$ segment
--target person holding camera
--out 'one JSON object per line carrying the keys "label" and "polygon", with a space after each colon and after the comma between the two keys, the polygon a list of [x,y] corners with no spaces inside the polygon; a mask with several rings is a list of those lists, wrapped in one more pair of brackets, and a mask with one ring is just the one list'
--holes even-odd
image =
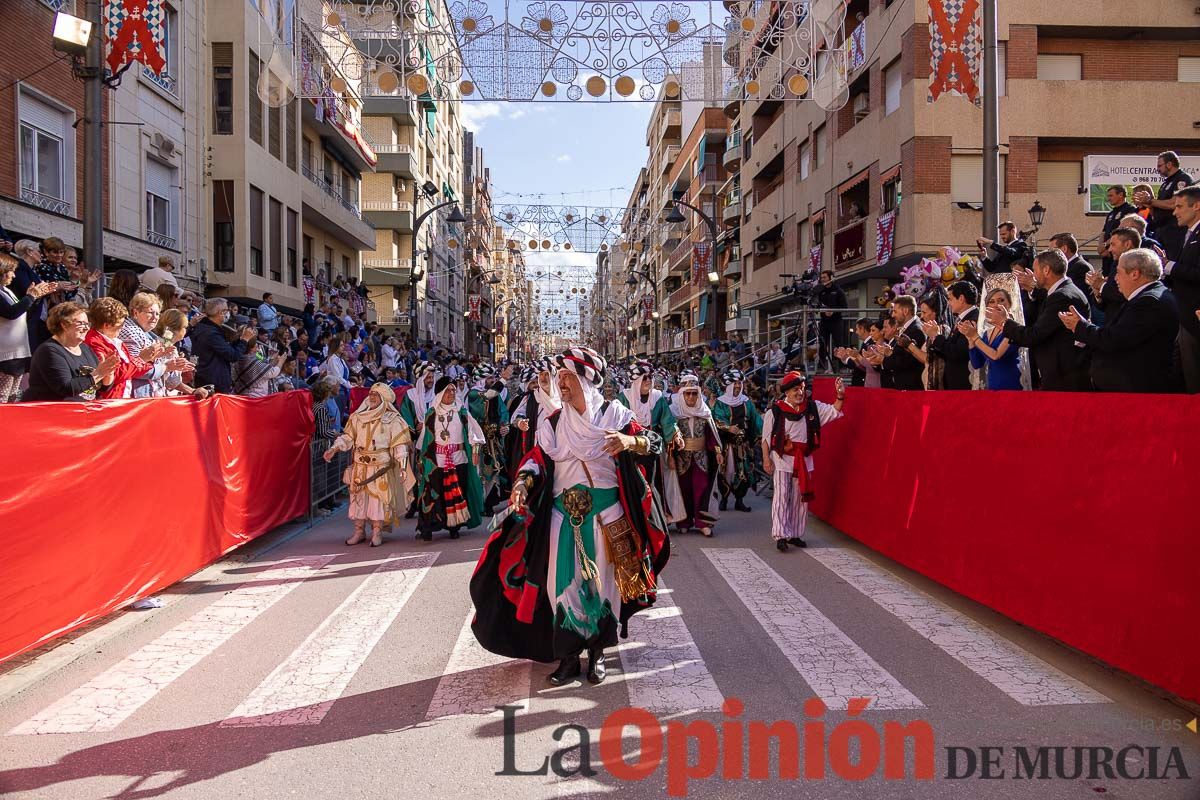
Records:
{"label": "person holding camera", "polygon": [[190,331],[193,355],[197,360],[195,382],[200,385],[212,385],[215,393],[232,394],[233,390],[232,368],[244,355],[257,334],[254,326],[247,326],[237,331],[225,325],[230,316],[228,302],[223,298],[209,298],[204,305],[204,317]]}

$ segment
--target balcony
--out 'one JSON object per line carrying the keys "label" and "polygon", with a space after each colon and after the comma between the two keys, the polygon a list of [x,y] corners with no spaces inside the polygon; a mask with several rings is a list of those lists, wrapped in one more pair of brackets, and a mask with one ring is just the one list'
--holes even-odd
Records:
{"label": "balcony", "polygon": [[325,98],[320,103],[320,109],[315,101],[306,100],[301,103],[302,111],[302,123],[310,126],[343,157],[361,172],[375,172],[377,160],[376,155],[362,135],[359,123],[345,99],[338,98],[332,104]]}
{"label": "balcony", "polygon": [[662,138],[680,137],[681,133],[682,117],[681,110],[677,109],[666,110],[663,116],[662,131]]}
{"label": "balcony", "polygon": [[727,224],[740,221],[741,211],[740,193],[728,196],[722,210],[722,221]]}
{"label": "balcony", "polygon": [[409,178],[414,177],[415,161],[414,150],[412,146],[405,144],[371,144],[371,148],[375,151],[378,157],[377,171],[390,173]]}
{"label": "balcony", "polygon": [[735,84],[728,87],[725,91],[725,97],[723,111],[726,117],[732,120],[736,120],[740,113],[743,94],[742,88]]}
{"label": "balcony", "polygon": [[727,136],[726,141],[725,150],[722,159],[723,166],[728,170],[735,170],[740,164],[742,156],[742,134],[740,130],[736,130]]}
{"label": "balcony", "polygon": [[734,246],[722,275],[729,278],[739,278],[742,272],[740,246]]}
{"label": "balcony", "polygon": [[783,117],[781,113],[778,118],[761,134],[754,139],[752,154],[746,158],[746,162],[743,166],[743,172],[749,173],[753,177],[774,161],[780,153],[783,145],[784,127]]}
{"label": "balcony", "polygon": [[378,229],[388,229],[411,234],[413,223],[413,210],[411,202],[403,201],[369,201],[363,204],[366,219]]}
{"label": "balcony", "polygon": [[362,260],[363,272],[363,281],[366,285],[377,286],[407,286],[411,283],[412,271],[412,261],[408,259],[382,259],[372,258]]}
{"label": "balcony", "polygon": [[376,87],[366,87],[363,97],[363,114],[373,116],[390,116],[402,125],[409,126],[415,125],[417,121],[416,103],[414,99],[407,95],[407,89],[398,89],[390,93],[383,92]]}
{"label": "balcony", "polygon": [[777,187],[765,196],[760,195],[749,212],[748,225],[751,239],[757,238],[770,229],[779,225],[785,219],[784,198],[786,193],[781,187]]}
{"label": "balcony", "polygon": [[672,311],[683,307],[687,305],[701,294],[701,288],[693,283],[689,282],[684,284],[674,291],[668,297],[668,308]]}
{"label": "balcony", "polygon": [[667,174],[678,158],[681,148],[679,145],[669,145],[664,148],[662,160],[662,170],[663,174]]}
{"label": "balcony", "polygon": [[147,228],[146,235],[146,241],[158,247],[174,250],[179,250],[177,240],[173,237]]}
{"label": "balcony", "polygon": [[371,225],[363,219],[358,206],[354,200],[346,198],[329,182],[307,165],[302,165],[302,172],[306,180],[302,182],[302,200],[304,208],[304,219],[357,249],[368,250],[374,247],[375,235]]}
{"label": "balcony", "polygon": [[835,231],[833,235],[833,262],[834,270],[846,269],[865,260],[865,235],[867,219],[862,219],[843,226]]}

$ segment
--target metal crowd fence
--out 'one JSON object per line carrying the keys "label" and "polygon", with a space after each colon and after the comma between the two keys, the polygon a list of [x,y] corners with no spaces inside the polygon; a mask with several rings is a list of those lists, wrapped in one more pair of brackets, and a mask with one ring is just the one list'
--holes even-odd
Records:
{"label": "metal crowd fence", "polygon": [[313,438],[310,444],[310,453],[311,473],[309,519],[314,516],[319,505],[332,500],[344,491],[345,487],[342,481],[342,474],[350,463],[350,454],[346,452],[337,452],[329,462],[324,461],[323,454],[333,442],[328,440]]}

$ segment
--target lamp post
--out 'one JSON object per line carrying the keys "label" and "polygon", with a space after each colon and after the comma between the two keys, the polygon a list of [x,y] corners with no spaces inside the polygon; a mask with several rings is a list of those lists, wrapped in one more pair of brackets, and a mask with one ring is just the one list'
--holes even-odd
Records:
{"label": "lamp post", "polygon": [[[414,343],[418,342],[417,305],[417,287],[420,277],[417,265],[418,251],[418,236],[422,223],[437,211],[448,206],[454,206],[445,221],[456,224],[464,224],[466,220],[457,205],[457,201],[449,200],[433,206],[415,218],[413,224],[411,255],[410,292],[409,310],[411,318],[411,332]],[[421,191],[431,198],[437,194],[437,187],[428,180],[423,186],[418,186],[414,180],[413,195],[413,212],[416,212]]]}
{"label": "lamp post", "polygon": [[1034,205],[1028,211],[1030,222],[1032,229],[1032,240],[1031,245],[1036,252],[1036,237],[1038,232],[1044,221],[1044,217],[1047,209],[1041,205],[1039,201],[1035,199]]}
{"label": "lamp post", "polygon": [[716,309],[717,289],[721,276],[715,271],[716,255],[716,247],[718,235],[717,227],[713,219],[699,208],[682,200],[674,200],[672,209],[663,220],[668,223],[679,223],[686,222],[685,218],[679,210],[679,206],[685,207],[695,212],[701,219],[707,227],[710,241],[709,260],[713,267],[709,269],[707,276],[709,287],[708,311],[706,317],[706,326],[711,318],[714,339],[720,337],[717,328],[717,313]]}

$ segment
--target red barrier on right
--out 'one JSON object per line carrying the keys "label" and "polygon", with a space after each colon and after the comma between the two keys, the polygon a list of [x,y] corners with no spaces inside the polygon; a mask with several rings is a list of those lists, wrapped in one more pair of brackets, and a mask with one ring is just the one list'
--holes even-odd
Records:
{"label": "red barrier on right", "polygon": [[[824,520],[881,553],[978,602],[1191,701],[1200,701],[1200,637],[1194,633],[1200,605],[1196,574],[1200,558],[1200,397],[1006,392],[901,392],[871,389],[848,389],[845,418],[823,428],[823,443],[816,455],[817,496],[812,509]],[[814,390],[818,399],[832,400],[831,384],[820,380]]]}

